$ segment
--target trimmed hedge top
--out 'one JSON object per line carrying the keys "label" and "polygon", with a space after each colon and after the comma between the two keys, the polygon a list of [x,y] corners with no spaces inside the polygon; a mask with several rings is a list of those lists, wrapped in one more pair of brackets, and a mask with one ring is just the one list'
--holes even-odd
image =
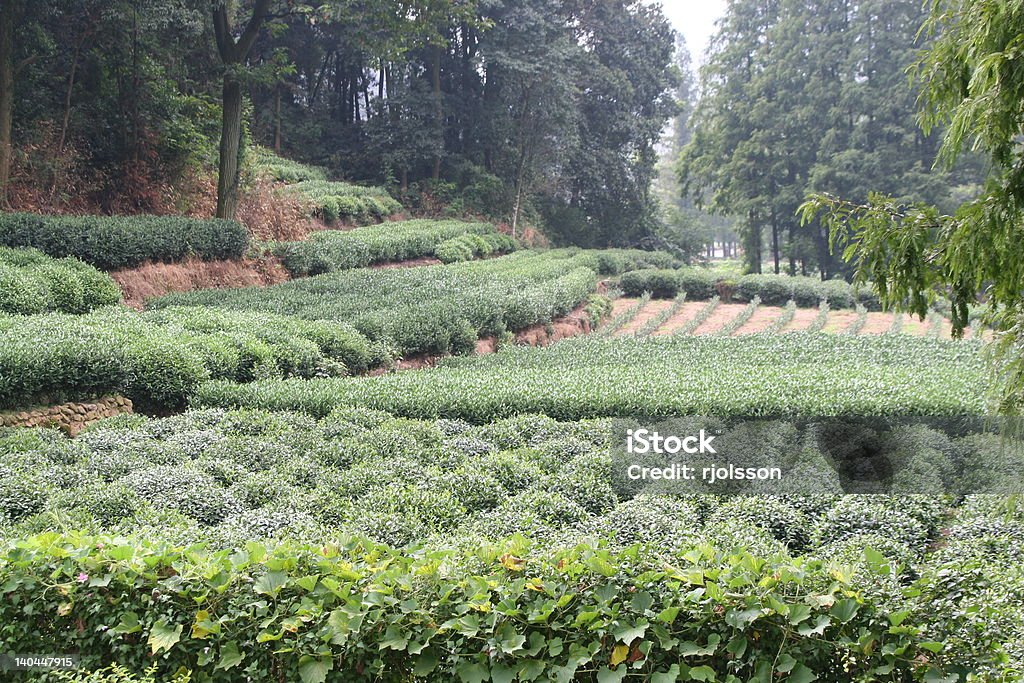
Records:
{"label": "trimmed hedge top", "polygon": [[99,307],[117,303],[121,296],[120,288],[109,276],[74,258],[54,259],[35,249],[15,249],[0,247],[0,313],[19,314],[33,314],[54,311],[69,313],[85,313]]}
{"label": "trimmed hedge top", "polygon": [[390,222],[344,231],[331,230],[314,233],[308,240],[280,244],[275,248],[287,269],[294,275],[315,275],[328,272],[368,266],[376,263],[401,261],[415,258],[435,256],[447,263],[513,250],[515,246],[513,239],[498,233],[489,223],[473,223],[458,221],[412,220],[397,222]]}
{"label": "trimmed hedge top", "polygon": [[203,380],[218,378],[242,381],[272,377],[322,377],[355,374],[391,361],[391,350],[372,342],[346,324],[298,319],[262,313],[237,312],[200,308],[171,308],[141,315],[120,307],[110,307],[80,316],[54,314],[0,319],[0,408],[14,408],[38,402],[57,402],[113,393],[125,394],[143,409],[168,409],[182,406]]}
{"label": "trimmed hedge top", "polygon": [[104,270],[114,270],[133,267],[147,261],[176,262],[193,255],[206,260],[237,259],[244,254],[249,244],[249,236],[244,226],[235,221],[215,219],[196,219],[173,216],[48,216],[26,213],[2,213],[0,217],[0,245],[12,247],[33,247],[53,257],[73,256]]}

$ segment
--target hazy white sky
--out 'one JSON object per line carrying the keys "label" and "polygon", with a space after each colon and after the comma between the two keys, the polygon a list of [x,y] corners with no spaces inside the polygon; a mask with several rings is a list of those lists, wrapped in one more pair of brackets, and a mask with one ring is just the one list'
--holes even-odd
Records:
{"label": "hazy white sky", "polygon": [[727,0],[652,0],[661,4],[666,14],[672,21],[676,29],[684,35],[691,52],[695,67],[703,62],[703,53],[715,29],[714,22],[725,13]]}

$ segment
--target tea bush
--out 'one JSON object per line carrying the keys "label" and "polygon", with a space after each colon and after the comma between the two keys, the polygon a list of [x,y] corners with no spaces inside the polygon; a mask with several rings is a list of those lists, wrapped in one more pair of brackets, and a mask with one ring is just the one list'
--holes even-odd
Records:
{"label": "tea bush", "polygon": [[879,311],[880,305],[876,296],[868,289],[855,289],[843,280],[822,281],[811,277],[764,274],[745,275],[736,279],[701,268],[682,268],[676,269],[647,268],[627,273],[621,277],[620,285],[627,296],[640,296],[646,291],[656,298],[673,298],[683,292],[690,301],[708,300],[717,295],[738,302],[750,302],[758,298],[762,304],[770,306],[784,306],[791,300],[799,307],[817,307],[824,299],[834,309],[853,308],[859,304],[870,310]]}
{"label": "tea bush", "polygon": [[343,324],[304,320],[269,314],[222,311],[198,308],[174,308],[140,315],[126,309],[108,308],[79,316],[56,314],[0,319],[0,407],[19,407],[34,403],[81,399],[112,393],[123,393],[145,410],[182,407],[202,381],[216,378],[243,381],[276,377],[324,377],[359,373],[390,361],[390,351]]}
{"label": "tea bush", "polygon": [[[285,266],[294,275],[312,275],[373,265],[378,263],[400,261],[437,255],[444,262],[463,260],[515,249],[511,239],[497,233],[490,224],[452,221],[415,220],[374,225],[347,231],[323,231],[312,234],[306,241],[280,244],[275,247]],[[466,259],[447,259],[438,251],[454,240],[464,240],[457,243],[469,245]]]}
{"label": "tea bush", "polygon": [[47,216],[24,213],[0,213],[0,245],[11,247],[34,247],[53,258],[74,257],[103,270],[114,270],[133,267],[145,262],[177,262],[194,255],[204,260],[238,259],[244,254],[250,242],[246,228],[236,221],[213,219],[194,219],[175,216]]}
{"label": "tea bush", "polygon": [[754,335],[748,338],[713,337],[603,338],[592,336],[570,339],[544,349],[512,347],[486,357],[446,360],[440,367],[424,372],[350,380],[272,381],[241,385],[211,382],[197,391],[195,405],[299,410],[322,416],[339,406],[360,405],[417,418],[455,418],[480,423],[520,413],[540,413],[564,420],[609,416],[676,416],[680,415],[769,416],[983,415],[988,373],[977,343],[894,337],[855,337],[796,333],[784,335]]}
{"label": "tea bush", "polygon": [[25,315],[53,311],[69,313],[84,313],[100,307],[117,303],[122,296],[118,286],[109,276],[74,258],[54,259],[33,248],[15,249],[0,247],[0,313]]}
{"label": "tea bush", "polygon": [[325,180],[321,178],[308,178],[283,186],[282,192],[299,195],[311,204],[314,215],[329,223],[339,220],[363,221],[385,218],[403,211],[402,205],[383,188],[363,186],[342,182]]}
{"label": "tea bush", "polygon": [[201,306],[281,314],[316,320],[345,321],[371,340],[394,346],[401,355],[432,354],[458,354],[472,351],[477,339],[550,322],[584,302],[595,289],[598,275],[585,264],[592,262],[585,253],[567,250],[546,252],[522,252],[477,262],[392,270],[354,269],[305,278],[271,287],[192,292],[167,296],[148,302],[155,309],[178,305]]}
{"label": "tea bush", "polygon": [[[302,414],[209,410],[160,419],[116,418],[94,425],[73,442],[46,430],[0,429],[0,615],[6,647],[25,652],[78,652],[86,671],[114,661],[137,673],[155,663],[162,675],[181,670],[210,681],[272,676],[286,680],[486,680],[486,676],[558,676],[597,681],[627,673],[653,680],[706,679],[726,672],[756,680],[759,672],[801,673],[802,680],[921,680],[971,672],[993,681],[1024,663],[1019,641],[1024,589],[1019,568],[1020,511],[1002,499],[973,495],[946,517],[951,499],[900,496],[746,497],[614,491],[608,453],[617,429],[609,420],[562,423],[541,415],[524,415],[478,426],[446,420],[419,422],[361,408],[339,410],[317,422]],[[902,451],[956,442],[940,431],[896,426],[882,441]],[[815,427],[758,422],[729,428],[749,435],[788,434],[813,450]],[[36,535],[56,522],[87,531]],[[958,468],[974,456],[968,449],[952,448]]]}

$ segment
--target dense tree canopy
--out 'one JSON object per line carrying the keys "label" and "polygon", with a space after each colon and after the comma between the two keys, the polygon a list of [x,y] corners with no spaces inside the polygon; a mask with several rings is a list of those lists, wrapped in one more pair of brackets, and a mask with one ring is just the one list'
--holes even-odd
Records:
{"label": "dense tree canopy", "polygon": [[933,170],[938,138],[916,127],[914,93],[907,85],[906,72],[923,40],[917,35],[927,15],[918,0],[775,0],[771,1],[731,0],[702,76],[703,96],[694,116],[695,137],[681,158],[680,169],[685,189],[699,199],[710,193],[710,206],[718,212],[741,217],[747,269],[758,273],[766,257],[776,272],[818,269],[826,279],[842,271],[842,264],[831,254],[824,229],[814,221],[801,225],[795,211],[810,191],[829,192],[863,202],[871,191],[883,187],[896,196],[946,204],[957,187],[971,180],[970,173]]}
{"label": "dense tree canopy", "polygon": [[85,0],[4,1],[5,30],[0,37],[0,104],[11,113],[0,168],[10,168],[39,194],[34,202],[57,207],[84,193],[104,198],[107,210],[153,208],[153,188],[175,184],[187,169],[219,161],[218,215],[233,215],[247,139],[330,168],[337,176],[359,180],[391,181],[395,188],[513,223],[546,223],[554,240],[585,244],[636,243],[655,229],[656,215],[649,188],[656,167],[655,145],[674,110],[673,32],[659,9],[639,0],[425,0],[357,2],[317,0],[154,0],[146,3]]}
{"label": "dense tree canopy", "polygon": [[889,304],[922,314],[938,293],[952,298],[954,331],[961,333],[968,321],[970,307],[986,301],[989,321],[1001,332],[998,348],[1002,377],[999,407],[1003,413],[1019,414],[1024,401],[1024,242],[1021,231],[1024,224],[1024,148],[1020,145],[1024,129],[1024,71],[1021,67],[1020,41],[1024,31],[1024,7],[1019,2],[936,1],[925,29],[935,42],[914,64],[913,74],[919,86],[923,131],[945,129],[939,158],[949,167],[971,149],[986,153],[992,169],[982,192],[950,214],[924,201],[911,203],[878,193],[861,202],[845,195],[815,195],[802,211],[806,220],[820,216],[832,227],[833,240],[855,264],[858,278],[874,281]]}

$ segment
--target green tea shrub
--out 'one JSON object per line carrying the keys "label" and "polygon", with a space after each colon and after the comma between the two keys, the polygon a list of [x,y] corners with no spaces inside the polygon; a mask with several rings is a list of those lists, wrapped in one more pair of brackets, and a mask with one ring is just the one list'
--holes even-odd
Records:
{"label": "green tea shrub", "polygon": [[234,312],[200,308],[167,309],[140,315],[126,309],[108,308],[79,316],[51,314],[18,318],[16,324],[0,325],[0,407],[17,407],[38,402],[59,402],[115,393],[125,394],[145,410],[183,407],[202,381],[214,378],[241,381],[290,377],[326,377],[361,373],[383,360],[371,342],[353,328],[342,323],[304,320],[266,314]]}
{"label": "green tea shrub", "polygon": [[114,270],[133,267],[145,262],[176,262],[193,255],[204,260],[239,259],[249,246],[249,234],[239,222],[216,219],[194,219],[175,216],[132,216],[128,217],[78,216],[46,216],[22,213],[0,213],[0,245],[11,247],[33,247],[52,257],[74,257],[103,270]]}
{"label": "green tea shrub", "polygon": [[680,290],[679,271],[669,270],[645,269],[624,273],[620,280],[620,285],[624,293],[628,296],[638,296],[648,291],[653,298],[674,298]]}
{"label": "green tea shrub", "polygon": [[0,247],[0,313],[24,315],[55,311],[70,313],[85,313],[97,308],[117,303],[122,295],[119,287],[109,276],[74,258],[54,259],[35,249]]}

